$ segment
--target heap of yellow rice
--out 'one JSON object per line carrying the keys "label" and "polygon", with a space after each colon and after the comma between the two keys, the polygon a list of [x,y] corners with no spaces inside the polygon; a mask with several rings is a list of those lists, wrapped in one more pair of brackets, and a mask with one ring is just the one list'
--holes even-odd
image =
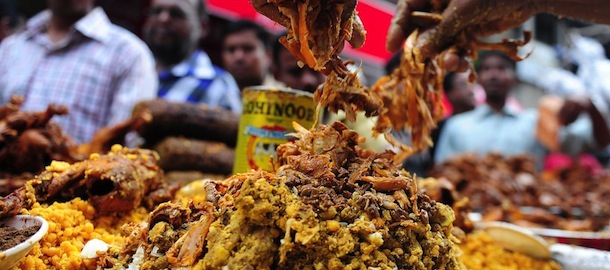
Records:
{"label": "heap of yellow rice", "polygon": [[487,269],[502,270],[537,269],[538,270],[555,270],[562,269],[560,265],[556,262],[551,260],[539,260],[520,253],[510,251],[503,248],[498,244],[494,242],[490,236],[483,232],[476,232],[470,234],[465,238],[460,246],[463,253],[462,261],[467,268],[471,270]]}
{"label": "heap of yellow rice", "polygon": [[[68,202],[45,205],[35,204],[30,211],[24,210],[23,213],[40,216],[47,220],[49,224],[49,231],[43,238],[14,269],[96,269],[95,260],[82,259],[80,253],[86,243],[92,239],[99,239],[113,246],[120,246],[126,239],[120,228],[124,224],[131,222],[141,222],[147,218],[148,212],[145,208],[141,207],[121,216],[96,216],[95,210],[87,201],[77,198]],[[553,261],[538,260],[522,254],[509,251],[504,249],[493,241],[488,235],[482,232],[478,232],[467,235],[460,246],[463,253],[461,259],[468,269],[474,270],[483,269],[531,269],[550,270],[561,269],[560,265]],[[204,199],[193,195],[198,192],[186,192],[176,194],[178,201],[193,199]],[[200,187],[194,184],[191,189],[198,191]]]}
{"label": "heap of yellow rice", "polygon": [[42,239],[14,269],[96,269],[95,261],[82,259],[80,253],[86,243],[92,239],[99,239],[113,246],[121,245],[125,240],[120,231],[121,225],[130,222],[140,222],[147,218],[148,212],[145,208],[141,207],[121,216],[104,216],[96,217],[94,208],[87,201],[77,198],[68,202],[62,203],[54,203],[48,206],[37,203],[28,211],[24,209],[24,214],[40,216],[48,221],[49,227],[46,235]]}

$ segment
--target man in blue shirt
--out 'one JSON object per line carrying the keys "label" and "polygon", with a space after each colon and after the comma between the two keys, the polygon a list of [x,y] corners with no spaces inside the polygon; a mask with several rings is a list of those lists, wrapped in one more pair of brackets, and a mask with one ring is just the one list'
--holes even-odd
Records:
{"label": "man in blue shirt", "polygon": [[[475,152],[482,155],[492,152],[498,152],[506,156],[529,153],[537,157],[540,162],[547,150],[536,140],[535,133],[539,114],[534,110],[519,112],[505,104],[510,91],[517,81],[515,73],[515,62],[503,53],[491,51],[480,54],[478,72],[479,81],[485,90],[486,94],[486,104],[478,107],[474,110],[454,117],[448,120],[440,137],[434,161],[438,164],[455,155],[470,152]],[[563,150],[571,154],[579,153],[580,151],[597,147],[599,130],[607,129],[602,117],[589,100],[581,103],[578,110],[573,110],[572,115],[578,115],[582,112],[586,112],[588,117],[582,117],[575,121],[575,117],[560,116],[565,124],[569,124],[559,131],[559,140]]]}
{"label": "man in blue shirt", "polygon": [[231,110],[236,113],[240,113],[242,108],[239,89],[233,77],[226,71],[212,64],[210,59],[206,53],[198,49],[198,41],[207,34],[208,17],[203,1],[197,0],[152,0],[148,16],[144,26],[144,39],[154,54],[159,75],[159,86],[158,97],[171,101],[201,103]]}

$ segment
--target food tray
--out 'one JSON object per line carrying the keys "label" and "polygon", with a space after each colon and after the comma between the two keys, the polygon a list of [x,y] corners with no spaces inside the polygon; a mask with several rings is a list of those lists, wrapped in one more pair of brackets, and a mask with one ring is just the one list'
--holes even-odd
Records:
{"label": "food tray", "polygon": [[606,231],[600,232],[588,232],[570,231],[554,229],[528,228],[536,234],[546,239],[552,243],[557,243],[592,248],[601,250],[610,251],[610,232]]}
{"label": "food tray", "polygon": [[553,244],[550,248],[553,255],[553,259],[560,263],[564,270],[610,270],[610,252],[606,251],[563,244]]}

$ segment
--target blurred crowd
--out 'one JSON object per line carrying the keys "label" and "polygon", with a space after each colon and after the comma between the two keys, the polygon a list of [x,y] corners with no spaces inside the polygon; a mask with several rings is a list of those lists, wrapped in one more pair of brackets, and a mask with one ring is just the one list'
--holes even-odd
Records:
{"label": "blurred crowd", "polygon": [[[312,92],[325,81],[324,75],[300,64],[277,39],[286,33],[271,32],[254,22],[245,20],[229,22],[217,28],[212,22],[203,0],[152,0],[146,11],[142,29],[132,32],[113,23],[106,12],[92,0],[46,0],[46,9],[29,18],[19,11],[17,0],[0,0],[0,105],[7,104],[13,95],[25,96],[23,110],[43,110],[51,103],[66,105],[71,113],[55,119],[78,143],[88,142],[99,129],[128,119],[137,102],[158,98],[176,102],[185,102],[219,107],[239,114],[242,109],[240,92],[250,86],[288,87]],[[404,161],[406,169],[424,177],[432,167],[453,157],[471,152],[483,155],[494,152],[508,156],[526,154],[536,157],[540,169],[548,169],[583,160],[595,168],[608,166],[610,135],[610,82],[606,74],[610,74],[610,63],[600,42],[575,32],[569,34],[570,46],[554,48],[534,40],[529,59],[518,63],[501,52],[490,51],[481,53],[476,64],[476,82],[468,82],[469,74],[451,72],[445,75],[443,85],[447,113],[432,135],[433,146]],[[370,138],[367,147],[380,151],[392,147],[381,138]],[[371,126],[369,119],[362,119],[350,126],[362,133]],[[398,54],[385,67],[388,74],[401,65]],[[515,95],[525,85],[536,88],[526,95]],[[206,52],[206,47],[220,49]],[[343,119],[338,115],[326,119]],[[202,40],[215,43],[202,45]]]}

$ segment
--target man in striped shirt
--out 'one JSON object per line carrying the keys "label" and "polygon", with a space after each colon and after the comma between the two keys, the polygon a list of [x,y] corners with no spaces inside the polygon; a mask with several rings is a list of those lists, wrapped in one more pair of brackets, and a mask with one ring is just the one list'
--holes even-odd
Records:
{"label": "man in striped shirt", "polygon": [[153,0],[144,27],[144,39],[154,55],[159,76],[159,86],[158,97],[171,101],[182,102],[202,103],[207,105],[225,108],[240,114],[242,108],[239,89],[233,77],[226,71],[212,64],[207,54],[197,48],[198,42],[206,34],[208,18],[203,1],[199,0]]}
{"label": "man in striped shirt", "polygon": [[45,10],[28,21],[24,30],[5,39],[0,45],[0,104],[6,104],[14,94],[25,96],[25,101],[21,108],[27,111],[43,111],[49,104],[66,105],[69,109],[69,115],[52,118],[79,143],[89,142],[96,131],[105,126],[115,124],[129,118],[133,107],[138,101],[155,98],[157,82],[152,55],[144,43],[130,32],[111,23],[102,8],[94,8],[94,0],[69,1],[65,0],[48,0],[49,10]]}

